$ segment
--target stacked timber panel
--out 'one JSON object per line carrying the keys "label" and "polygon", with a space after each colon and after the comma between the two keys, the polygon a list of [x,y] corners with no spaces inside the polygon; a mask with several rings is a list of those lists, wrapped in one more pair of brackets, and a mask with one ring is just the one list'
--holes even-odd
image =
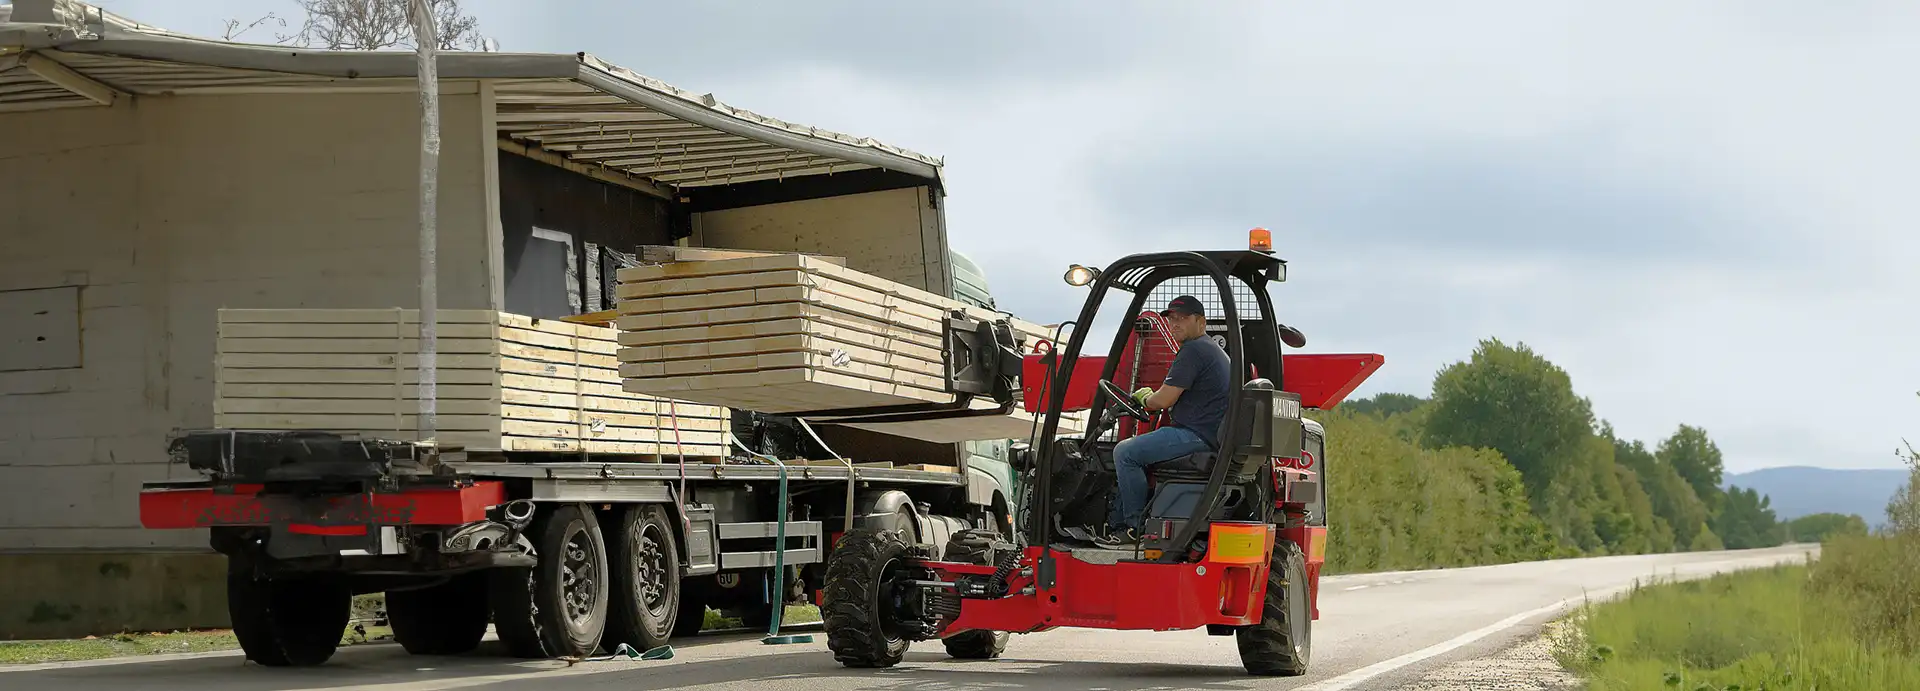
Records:
{"label": "stacked timber panel", "polygon": [[[945,389],[944,320],[955,310],[986,321],[1006,316],[807,256],[790,254],[708,261],[686,261],[624,269],[618,273],[620,366],[626,390],[778,414],[811,413],[830,418],[832,411],[887,406],[951,403],[957,399]],[[1018,414],[881,426],[888,432],[934,441],[1021,438],[1031,430],[1032,415]],[[1017,336],[1028,346],[1047,335],[1039,325],[1012,319]]]}
{"label": "stacked timber panel", "polygon": [[[439,310],[437,322],[437,441],[474,450],[531,451],[594,454],[720,456],[725,454],[730,412],[724,408],[626,392],[620,384],[614,329],[482,310]],[[401,439],[417,437],[419,320],[417,310],[291,310],[220,310],[216,371],[215,425],[222,428],[330,430]]]}

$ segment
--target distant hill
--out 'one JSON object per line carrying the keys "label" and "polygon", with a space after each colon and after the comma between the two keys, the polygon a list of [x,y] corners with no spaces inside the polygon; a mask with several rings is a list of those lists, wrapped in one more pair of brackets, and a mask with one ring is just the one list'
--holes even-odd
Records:
{"label": "distant hill", "polygon": [[1871,526],[1877,527],[1885,523],[1884,509],[1895,491],[1906,481],[1909,472],[1904,469],[1832,469],[1798,466],[1763,469],[1724,477],[1723,485],[1753,489],[1771,498],[1771,507],[1779,519],[1786,520],[1810,514],[1827,512],[1860,515]]}

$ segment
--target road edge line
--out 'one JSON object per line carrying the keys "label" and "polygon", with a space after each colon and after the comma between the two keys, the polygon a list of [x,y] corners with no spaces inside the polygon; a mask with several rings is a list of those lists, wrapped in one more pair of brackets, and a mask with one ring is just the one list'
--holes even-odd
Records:
{"label": "road edge line", "polygon": [[[1461,635],[1447,641],[1298,688],[1293,691],[1347,691],[1359,684],[1414,664],[1461,648],[1538,616],[1551,613],[1581,602],[1606,600],[1644,584],[1634,583],[1587,593],[1515,615],[1485,627]],[[1787,563],[1791,560],[1756,557],[1749,560],[1738,560],[1728,564],[1729,568],[1710,569],[1704,573],[1691,574],[1687,579],[1678,578],[1678,569],[1669,569],[1674,581],[1687,580]],[[1811,553],[1806,545],[1795,544],[1801,557]],[[1660,582],[1657,576],[1648,584]]]}
{"label": "road edge line", "polygon": [[1461,635],[1438,644],[1364,667],[1339,676],[1302,687],[1295,691],[1345,691],[1382,675],[1461,648],[1538,616],[1551,613],[1590,599],[1605,599],[1634,587],[1630,585],[1612,588],[1598,593],[1567,598],[1552,604],[1515,615],[1485,627]]}

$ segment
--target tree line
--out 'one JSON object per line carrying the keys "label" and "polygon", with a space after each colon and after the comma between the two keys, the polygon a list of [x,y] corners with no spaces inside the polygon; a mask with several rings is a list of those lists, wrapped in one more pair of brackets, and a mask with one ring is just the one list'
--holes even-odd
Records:
{"label": "tree line", "polygon": [[1569,374],[1527,346],[1491,339],[1480,342],[1470,359],[1447,366],[1437,373],[1430,396],[1388,393],[1348,402],[1318,417],[1329,428],[1328,473],[1331,569],[1348,571],[1459,566],[1548,558],[1764,547],[1866,530],[1859,517],[1825,515],[1787,523],[1778,520],[1766,495],[1738,487],[1722,489],[1724,455],[1705,429],[1684,423],[1655,444],[1622,438],[1574,389]]}

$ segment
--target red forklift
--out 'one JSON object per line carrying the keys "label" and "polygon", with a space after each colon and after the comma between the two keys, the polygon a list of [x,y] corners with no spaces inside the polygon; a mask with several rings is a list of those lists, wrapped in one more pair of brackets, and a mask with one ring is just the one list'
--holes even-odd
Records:
{"label": "red forklift", "polygon": [[[1067,282],[1092,288],[1064,348],[1027,355],[1022,384],[1028,409],[1042,414],[1035,440],[1015,451],[1022,482],[1017,535],[976,528],[956,534],[944,545],[912,544],[893,531],[856,529],[837,540],[820,597],[829,648],[848,667],[889,667],[899,663],[912,642],[939,639],[953,657],[983,659],[1000,656],[1011,633],[1033,633],[1061,627],[1169,631],[1205,628],[1210,635],[1235,637],[1244,667],[1253,675],[1299,676],[1308,670],[1319,578],[1327,538],[1324,429],[1301,411],[1331,408],[1381,366],[1385,359],[1375,354],[1282,355],[1306,343],[1301,331],[1277,322],[1268,287],[1285,280],[1286,262],[1273,255],[1265,230],[1254,230],[1249,250],[1157,253],[1127,256],[1100,270],[1075,265]],[[1228,354],[1233,380],[1219,451],[1199,453],[1152,467],[1145,533],[1137,545],[1115,548],[1099,541],[1115,491],[1114,445],[1162,422],[1128,397],[1134,386],[1158,386],[1177,347],[1147,305],[1163,305],[1175,295],[1195,295],[1208,304],[1209,334]],[[1130,304],[1105,356],[1082,356],[1089,329],[1111,293],[1131,294]],[[1090,409],[1095,423],[1078,438],[1059,435],[1061,414]]]}

